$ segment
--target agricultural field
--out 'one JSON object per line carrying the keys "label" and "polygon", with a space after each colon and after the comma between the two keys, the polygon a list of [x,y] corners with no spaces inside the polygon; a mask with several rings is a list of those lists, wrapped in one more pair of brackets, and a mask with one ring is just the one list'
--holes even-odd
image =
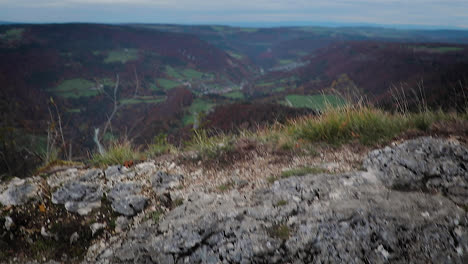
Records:
{"label": "agricultural field", "polygon": [[155,91],[159,91],[161,90],[159,86],[157,85],[155,84],[157,83],[150,83],[149,85],[149,89]]}
{"label": "agricultural field", "polygon": [[169,90],[176,87],[180,85],[181,84],[177,82],[172,80],[162,78],[157,80],[158,85],[164,89],[165,90]]}
{"label": "agricultural field", "polygon": [[170,66],[166,66],[166,70],[165,71],[166,75],[175,79],[197,80],[199,80],[203,78],[213,78],[212,74],[200,72],[190,68],[181,70],[179,69],[174,68]]}
{"label": "agricultural field", "polygon": [[24,32],[24,29],[22,28],[14,28],[6,31],[5,33],[1,34],[0,35],[0,39],[7,41],[17,41],[21,40]]}
{"label": "agricultural field", "polygon": [[418,52],[418,51],[422,52],[439,53],[444,53],[461,51],[464,49],[460,47],[445,46],[433,47],[429,46],[425,46],[421,45],[423,46],[410,46],[414,51]]}
{"label": "agricultural field", "polygon": [[296,55],[300,57],[302,57],[307,55],[310,53],[303,51],[295,51],[291,52],[295,55]]}
{"label": "agricultural field", "polygon": [[56,95],[62,97],[69,98],[90,97],[98,95],[100,93],[96,87],[95,83],[85,79],[78,78],[66,80],[62,82],[56,87],[47,89],[47,91],[51,92]]}
{"label": "agricultural field", "polygon": [[228,54],[232,57],[236,59],[240,60],[244,58],[244,55],[231,51],[227,51]]}
{"label": "agricultural field", "polygon": [[205,75],[204,73],[191,69],[184,69],[182,72],[182,73],[186,78],[191,79],[202,79]]}
{"label": "agricultural field", "polygon": [[258,83],[257,86],[260,87],[264,87],[271,86],[275,85],[275,82],[260,82],[262,83]]}
{"label": "agricultural field", "polygon": [[284,105],[285,104],[292,107],[299,108],[308,108],[313,109],[319,111],[323,110],[328,107],[337,107],[345,105],[346,102],[341,97],[334,95],[289,95],[285,97]]}
{"label": "agricultural field", "polygon": [[282,66],[294,63],[296,61],[289,59],[282,59],[278,61],[279,65]]}
{"label": "agricultural field", "polygon": [[67,109],[66,112],[69,113],[81,113],[81,109],[79,108],[69,108],[71,109]]}
{"label": "agricultural field", "polygon": [[280,86],[275,88],[271,91],[276,92],[282,92],[286,90],[286,87],[282,86]]}
{"label": "agricultural field", "polygon": [[120,100],[120,103],[123,105],[130,105],[146,103],[149,104],[157,104],[164,101],[166,97],[162,96],[136,96],[138,97],[130,98],[124,98]]}
{"label": "agricultural field", "polygon": [[108,64],[109,63],[119,63],[119,62],[123,64],[127,63],[129,61],[137,60],[138,58],[138,53],[139,53],[137,49],[125,49],[121,50],[113,50],[108,52],[107,56],[104,61],[104,63]]}
{"label": "agricultural field", "polygon": [[245,98],[243,93],[240,91],[234,91],[227,93],[223,95],[223,96],[233,99],[237,100],[241,100]]}
{"label": "agricultural field", "polygon": [[191,124],[193,124],[195,120],[195,116],[199,113],[205,113],[212,109],[215,105],[215,104],[209,101],[202,99],[198,98],[193,101],[192,105],[188,108],[188,114],[184,116],[183,121],[184,126]]}
{"label": "agricultural field", "polygon": [[185,77],[183,76],[177,71],[172,67],[170,66],[166,66],[165,68],[165,72],[167,76],[177,79],[182,79]]}
{"label": "agricultural field", "polygon": [[242,32],[253,33],[257,32],[259,29],[257,28],[240,28],[239,30]]}

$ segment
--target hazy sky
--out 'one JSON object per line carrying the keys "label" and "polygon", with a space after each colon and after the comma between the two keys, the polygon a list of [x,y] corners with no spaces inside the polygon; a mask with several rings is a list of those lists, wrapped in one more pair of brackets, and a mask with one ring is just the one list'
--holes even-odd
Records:
{"label": "hazy sky", "polygon": [[0,0],[0,20],[6,21],[27,22],[128,22],[194,24],[215,23],[219,24],[246,23],[313,22],[362,23],[393,25],[416,25],[427,26],[432,25],[444,27],[461,27],[468,28],[468,0],[281,0],[133,0]]}

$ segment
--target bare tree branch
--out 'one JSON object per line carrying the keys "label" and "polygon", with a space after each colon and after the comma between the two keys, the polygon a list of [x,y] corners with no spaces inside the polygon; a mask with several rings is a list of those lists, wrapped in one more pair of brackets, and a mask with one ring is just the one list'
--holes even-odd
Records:
{"label": "bare tree branch", "polygon": [[118,105],[117,94],[118,89],[119,85],[119,76],[117,73],[116,78],[116,83],[114,89],[113,96],[112,101],[113,99],[113,110],[108,118],[103,130],[102,135],[105,135],[108,129],[111,124],[111,122],[119,107]]}
{"label": "bare tree branch", "polygon": [[63,155],[69,160],[70,160],[70,156],[68,156],[66,147],[66,143],[64,137],[62,126],[61,118],[57,105],[52,100],[52,104],[54,105],[56,112],[58,120],[59,128],[59,133],[61,137],[62,141],[62,148],[65,154]]}
{"label": "bare tree branch", "polygon": [[134,69],[135,79],[136,85],[134,95],[134,99],[137,95],[137,93],[139,89],[139,79],[137,73],[136,68],[134,65]]}

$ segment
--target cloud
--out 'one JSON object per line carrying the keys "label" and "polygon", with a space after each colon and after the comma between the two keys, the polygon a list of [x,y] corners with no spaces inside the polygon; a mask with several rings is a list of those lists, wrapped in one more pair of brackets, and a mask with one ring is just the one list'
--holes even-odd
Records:
{"label": "cloud", "polygon": [[11,0],[0,0],[0,20],[8,20],[34,22],[64,22],[68,21],[115,22],[201,23],[206,22],[246,22],[253,21],[257,22],[304,21],[318,21],[391,24],[409,24],[459,26],[468,24],[468,1],[463,0],[299,0],[134,0]]}

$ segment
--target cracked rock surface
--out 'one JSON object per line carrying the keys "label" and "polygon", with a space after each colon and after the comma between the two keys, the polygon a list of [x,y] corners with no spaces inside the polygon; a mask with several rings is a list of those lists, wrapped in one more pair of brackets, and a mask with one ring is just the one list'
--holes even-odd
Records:
{"label": "cracked rock surface", "polygon": [[37,199],[40,195],[40,187],[37,183],[37,178],[24,179],[14,178],[9,183],[4,190],[0,189],[0,203],[6,206],[15,205],[20,205],[25,203],[31,200]]}
{"label": "cracked rock surface", "polygon": [[364,166],[370,170],[373,170],[377,176],[382,182],[387,187],[404,191],[440,192],[461,206],[468,204],[468,150],[456,142],[425,137],[405,142],[393,148],[389,147],[379,150],[372,151],[364,162]]}
{"label": "cracked rock surface", "polygon": [[148,200],[145,196],[141,195],[141,184],[133,182],[117,183],[110,191],[108,195],[112,202],[112,209],[120,214],[128,216],[132,216],[139,212],[143,210]]}
{"label": "cracked rock surface", "polygon": [[293,177],[277,181],[269,188],[258,190],[251,194],[241,194],[235,190],[222,194],[194,193],[181,205],[166,214],[158,223],[148,220],[132,226],[129,231],[103,245],[100,250],[94,249],[97,254],[88,254],[86,262],[93,263],[468,263],[468,215],[466,210],[468,153],[467,148],[448,141],[429,138],[422,138],[405,142],[400,145],[371,152],[363,165],[368,170],[334,175],[322,174]]}
{"label": "cracked rock surface", "polygon": [[101,206],[101,199],[103,195],[103,192],[100,186],[91,183],[83,182],[69,182],[57,191],[52,195],[52,202],[56,204],[64,204],[66,209],[69,211],[78,213],[81,215],[85,215],[92,211],[93,209]]}

